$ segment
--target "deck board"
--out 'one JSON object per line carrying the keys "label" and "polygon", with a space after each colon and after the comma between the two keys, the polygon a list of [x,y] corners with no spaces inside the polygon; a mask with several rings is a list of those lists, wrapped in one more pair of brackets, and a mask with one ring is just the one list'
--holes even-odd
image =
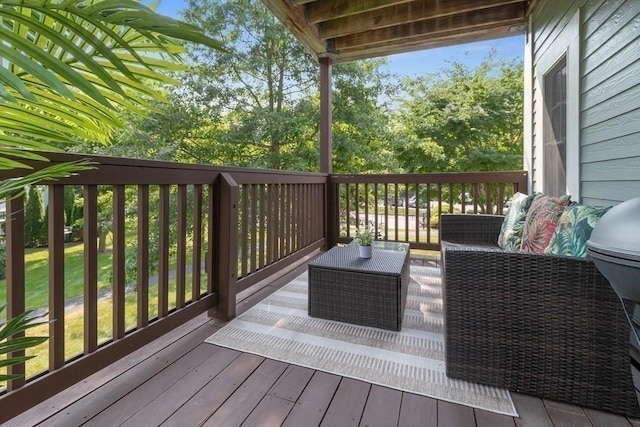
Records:
{"label": "deck board", "polygon": [[431,398],[408,393],[403,393],[398,427],[409,426],[437,427],[437,400]]}
{"label": "deck board", "polygon": [[287,368],[287,364],[282,362],[266,359],[249,377],[205,423],[204,426],[209,427],[224,426],[240,426],[246,418],[250,415],[252,411],[262,400]]}
{"label": "deck board", "polygon": [[553,427],[552,421],[542,400],[536,397],[516,393],[512,393],[512,398],[516,407],[520,417],[515,419],[516,427]]}
{"label": "deck board", "polygon": [[[124,425],[134,426],[143,424],[152,425],[158,425],[163,422],[182,406],[186,403],[215,377],[239,357],[241,353],[236,351],[223,348],[217,348],[218,350],[209,358],[192,370],[178,382],[170,385],[160,394],[146,405],[140,404],[135,414],[131,414],[127,419]],[[209,346],[209,344],[200,344],[204,347]]]}
{"label": "deck board", "polygon": [[80,425],[107,408],[109,406],[129,393],[160,372],[190,351],[201,344],[201,340],[214,331],[210,328],[200,328],[194,334],[190,334],[172,343],[158,352],[156,358],[149,358],[136,365],[134,369],[129,369],[114,379],[106,383],[47,420],[46,424],[53,427],[57,426],[64,427],[75,425]]}
{"label": "deck board", "polygon": [[295,427],[303,425],[309,425],[311,426],[320,424],[331,402],[340,383],[341,377],[336,375],[316,371],[285,421],[283,426],[290,427]]}
{"label": "deck board", "polygon": [[585,408],[584,411],[590,420],[594,427],[631,427],[631,423],[625,418],[619,415],[612,414],[592,409]]}
{"label": "deck board", "polygon": [[[177,383],[183,378],[216,353],[220,348],[212,346],[200,345],[194,349],[152,378],[138,387],[130,393],[110,406],[88,422],[86,426],[99,426],[108,427],[119,424],[124,422],[132,416],[142,408],[151,403],[173,385]],[[218,359],[217,355],[214,360]]]}
{"label": "deck board", "polygon": [[[115,364],[13,419],[8,425],[64,425],[109,426],[113,425],[178,426],[204,425],[229,426],[377,426],[496,426],[538,427],[587,426],[640,426],[638,421],[607,413],[514,393],[513,398],[520,417],[514,418],[396,390],[204,343],[204,339],[223,326],[223,322],[201,316],[131,354]],[[263,282],[253,294],[245,291],[239,301],[239,311],[244,311],[292,278],[271,283]]]}
{"label": "deck board", "polygon": [[398,424],[402,397],[402,392],[385,387],[374,385],[371,388],[364,410],[360,425],[370,427],[381,427],[394,426]]}
{"label": "deck board", "polygon": [[462,427],[475,425],[475,420],[473,408],[453,403],[442,401],[438,401],[438,425],[441,426]]}
{"label": "deck board", "polygon": [[255,355],[245,353],[236,358],[224,371],[217,375],[195,394],[191,397],[161,425],[166,426],[174,426],[199,425],[210,417],[241,385],[265,359]]}
{"label": "deck board", "polygon": [[358,426],[362,415],[371,386],[370,384],[360,381],[348,378],[343,378],[329,407],[320,425],[326,427],[333,427],[339,425],[343,427]]}
{"label": "deck board", "polygon": [[515,423],[513,417],[508,416],[482,410],[478,410],[474,410],[477,427],[515,427]]}
{"label": "deck board", "polygon": [[286,399],[275,397],[271,395],[266,395],[251,413],[249,417],[242,423],[242,427],[262,427],[281,426],[285,419],[292,409],[294,405],[294,403]]}
{"label": "deck board", "polygon": [[554,402],[546,400],[543,400],[554,426],[559,427],[592,427],[592,425],[582,408],[576,406],[558,402]]}
{"label": "deck board", "polygon": [[268,393],[271,396],[287,400],[291,402],[296,402],[314,373],[314,370],[293,365],[289,365],[285,373],[281,376]]}

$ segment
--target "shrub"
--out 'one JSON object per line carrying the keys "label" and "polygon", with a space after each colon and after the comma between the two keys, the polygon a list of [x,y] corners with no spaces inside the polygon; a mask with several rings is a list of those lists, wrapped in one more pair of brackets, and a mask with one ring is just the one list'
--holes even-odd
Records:
{"label": "shrub", "polygon": [[0,280],[2,280],[6,278],[6,248],[5,244],[0,244]]}
{"label": "shrub", "polygon": [[[432,228],[439,228],[440,216],[441,213],[437,205],[431,209],[430,226]],[[441,206],[442,210],[442,213],[450,213],[450,209],[449,204],[443,202]],[[453,213],[461,213],[460,209],[454,207]]]}
{"label": "shrub", "polygon": [[37,186],[29,186],[28,196],[25,208],[25,247],[34,247],[38,246],[41,235],[45,215],[42,195]]}

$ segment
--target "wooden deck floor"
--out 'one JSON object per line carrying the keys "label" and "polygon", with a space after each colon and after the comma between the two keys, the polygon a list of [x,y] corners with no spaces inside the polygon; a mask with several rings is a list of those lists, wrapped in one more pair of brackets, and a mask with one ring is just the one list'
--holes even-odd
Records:
{"label": "wooden deck floor", "polygon": [[[609,414],[514,393],[513,398],[521,418],[514,418],[399,391],[203,343],[205,339],[224,324],[203,315],[73,387],[13,419],[7,424],[18,426],[44,425],[49,426],[200,426],[384,426],[485,426],[490,427],[513,426],[640,426],[640,422]],[[241,313],[297,275],[296,271],[276,282],[266,284],[255,293],[242,296],[238,309]]]}

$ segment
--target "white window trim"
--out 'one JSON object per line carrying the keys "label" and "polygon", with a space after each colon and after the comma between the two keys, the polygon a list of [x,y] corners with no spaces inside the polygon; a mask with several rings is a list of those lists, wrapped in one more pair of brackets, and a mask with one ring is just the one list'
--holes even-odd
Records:
{"label": "white window trim", "polygon": [[[567,72],[566,133],[566,193],[571,195],[573,201],[580,201],[580,42],[579,34],[580,26],[580,9],[579,9],[551,46],[544,53],[538,60],[533,68],[534,78],[533,84],[536,85],[536,104],[537,108],[536,133],[537,137],[534,148],[531,133],[529,132],[529,142],[525,144],[525,164],[531,171],[532,159],[534,153],[540,167],[544,168],[543,144],[544,122],[542,116],[544,109],[544,76],[566,55]],[[543,170],[536,170],[536,191],[541,191],[544,187],[544,175]],[[527,50],[533,49],[529,40]]]}

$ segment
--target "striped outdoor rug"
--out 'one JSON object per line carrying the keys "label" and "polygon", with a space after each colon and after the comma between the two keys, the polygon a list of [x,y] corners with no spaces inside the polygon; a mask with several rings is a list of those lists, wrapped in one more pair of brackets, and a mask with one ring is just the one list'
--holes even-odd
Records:
{"label": "striped outdoor rug", "polygon": [[210,343],[306,367],[430,397],[512,416],[518,416],[508,391],[448,378],[445,373],[441,282],[439,268],[411,266],[411,279],[402,330],[397,332],[308,317],[307,312],[307,273],[303,274],[232,321],[206,340]]}

